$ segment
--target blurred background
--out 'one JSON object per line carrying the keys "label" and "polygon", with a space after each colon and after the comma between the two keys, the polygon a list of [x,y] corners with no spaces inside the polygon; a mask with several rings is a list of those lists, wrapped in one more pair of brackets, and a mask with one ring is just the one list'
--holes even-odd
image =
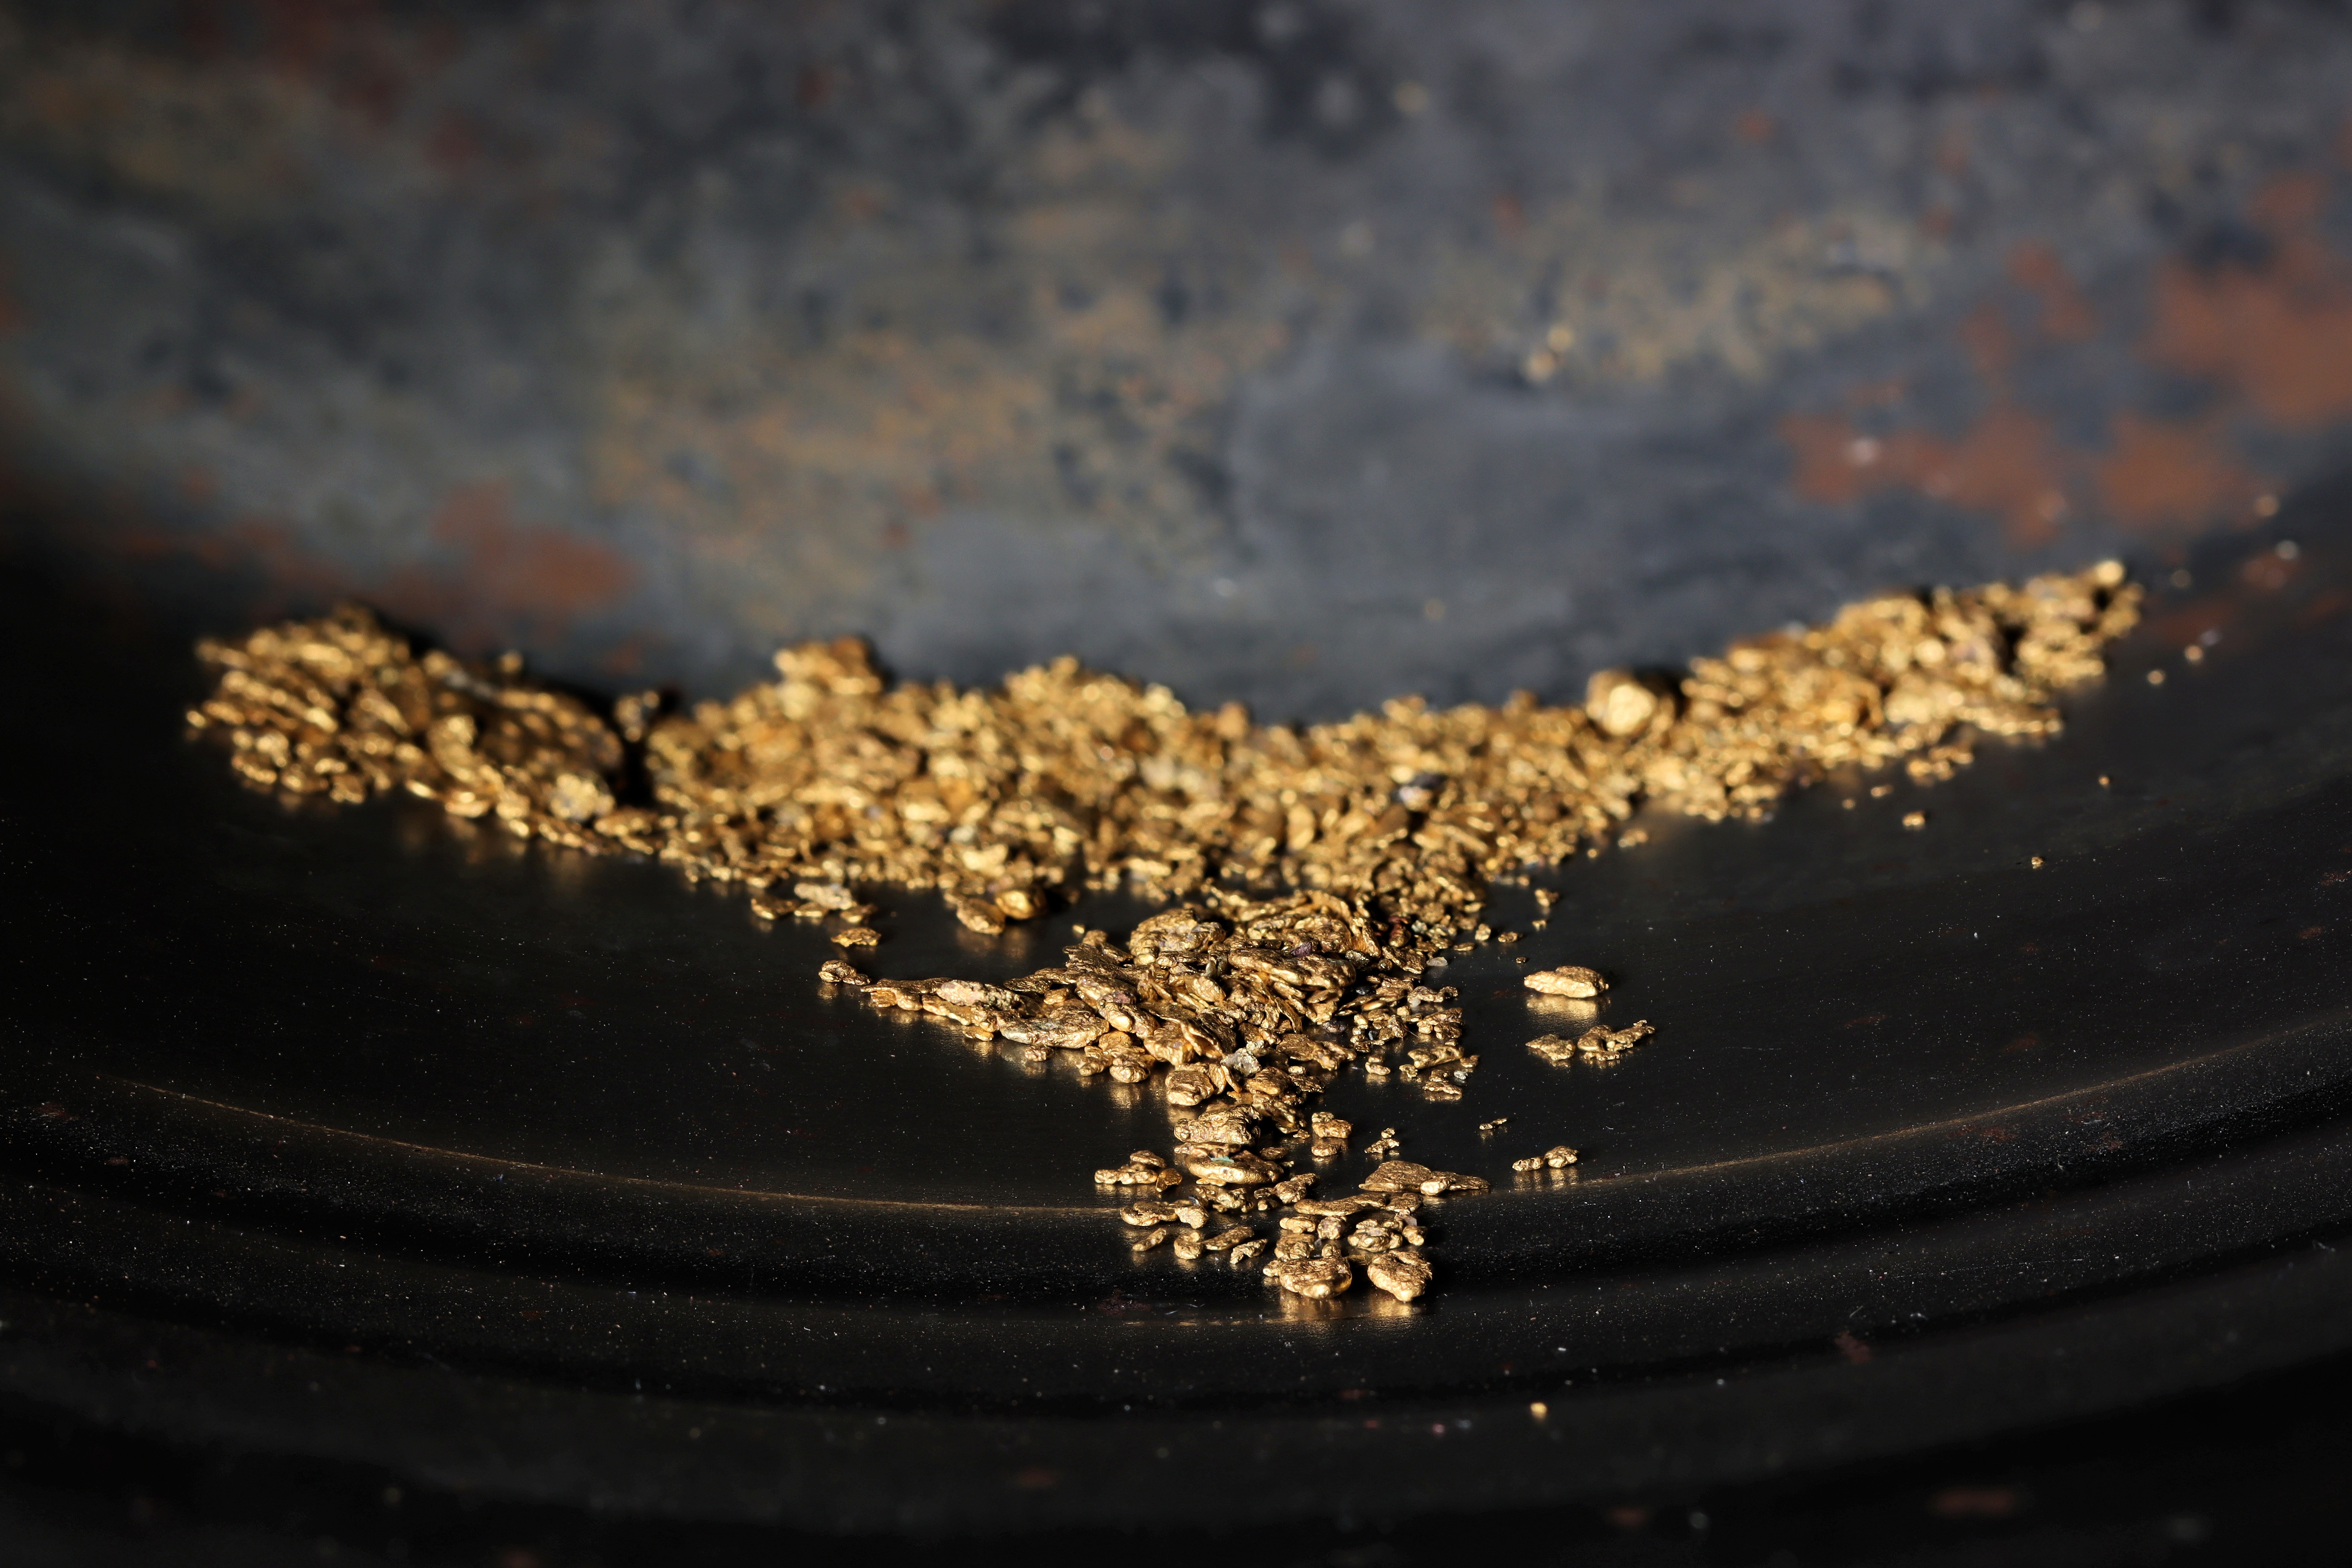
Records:
{"label": "blurred background", "polygon": [[1566,690],[1599,664],[1679,658],[1888,584],[1975,581],[2121,549],[2150,563],[2195,535],[2252,523],[2343,457],[2352,392],[2352,37],[2342,6],[2303,0],[1403,4],[1384,0],[1008,0],[855,5],[15,0],[0,16],[0,482],[49,536],[234,625],[354,594],[464,648],[514,647],[577,680],[717,689],[756,676],[781,640],[861,632],[901,674],[976,680],[1061,651],[1281,718],[1326,715],[1413,689],[1443,699]]}

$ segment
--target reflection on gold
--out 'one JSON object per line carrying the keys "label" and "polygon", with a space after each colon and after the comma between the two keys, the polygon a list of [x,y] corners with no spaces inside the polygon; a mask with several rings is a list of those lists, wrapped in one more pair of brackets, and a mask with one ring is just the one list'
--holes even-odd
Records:
{"label": "reflection on gold", "polygon": [[1589,1024],[1600,1016],[1603,1004],[1591,999],[1577,998],[1530,993],[1527,1000],[1529,1015],[1539,1022],[1553,1025]]}

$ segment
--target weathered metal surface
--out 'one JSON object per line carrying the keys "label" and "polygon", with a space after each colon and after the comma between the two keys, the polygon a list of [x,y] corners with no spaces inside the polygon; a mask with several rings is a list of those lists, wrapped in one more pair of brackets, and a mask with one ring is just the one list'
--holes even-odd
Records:
{"label": "weathered metal surface", "polygon": [[861,630],[905,673],[980,679],[1061,650],[1279,715],[1319,713],[1417,688],[1442,698],[1566,688],[1599,662],[1675,658],[1895,580],[1973,580],[2125,544],[2151,557],[2342,461],[2352,404],[2352,249],[2345,243],[2352,29],[2325,7],[2281,5],[1229,3],[741,6],[18,4],[0,15],[0,440],[19,508],[231,621],[354,593],[459,644],[516,643],[574,676],[724,685],[752,672],[777,639]]}

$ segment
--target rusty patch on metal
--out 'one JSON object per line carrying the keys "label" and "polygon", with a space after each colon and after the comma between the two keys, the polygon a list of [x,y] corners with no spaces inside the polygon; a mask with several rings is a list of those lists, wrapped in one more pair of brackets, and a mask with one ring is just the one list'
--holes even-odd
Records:
{"label": "rusty patch on metal", "polygon": [[[2334,184],[2324,172],[2276,176],[2249,202],[2248,217],[2270,247],[2260,262],[2233,259],[2202,267],[2178,258],[2158,268],[2149,295],[2149,326],[2137,350],[2149,363],[2210,383],[2213,405],[2200,416],[2179,420],[2126,409],[2113,416],[2105,449],[2070,448],[2056,440],[2052,421],[2024,407],[2012,395],[2010,375],[2021,352],[2013,317],[2003,300],[1988,299],[1959,323],[1958,342],[1989,391],[1990,406],[1956,438],[1917,427],[1870,430],[1844,414],[1790,415],[1779,427],[1794,458],[1790,484],[1798,497],[1822,504],[1849,505],[1880,490],[1905,489],[1999,518],[2010,542],[2026,549],[2051,542],[2063,521],[2088,505],[2116,523],[2160,537],[2183,537],[2219,521],[2252,521],[2272,484],[2242,457],[2231,432],[2248,419],[2286,431],[2312,430],[2352,416],[2352,261],[2327,247],[2316,226]],[[2049,246],[2029,241],[2011,252],[2006,277],[2035,301],[2034,336],[2052,344],[2082,344],[2097,336],[2099,316]]]}
{"label": "rusty patch on metal", "polygon": [[493,479],[458,487],[446,497],[432,525],[431,538],[456,550],[454,564],[437,571],[428,569],[415,613],[442,620],[455,603],[503,622],[517,616],[557,625],[617,600],[634,584],[637,569],[629,559],[612,549],[556,530],[520,521],[512,514],[509,487]]}
{"label": "rusty patch on metal", "polygon": [[2010,279],[2034,297],[2040,306],[2039,331],[2046,336],[2061,342],[2084,342],[2095,334],[2099,321],[2095,311],[2051,245],[2038,240],[2021,243],[2012,250],[2007,268]]}
{"label": "rusty patch on metal", "polygon": [[2352,415],[2352,264],[2326,246],[2315,228],[2330,184],[2323,174],[2306,174],[2276,178],[2255,198],[2250,216],[2273,245],[2273,255],[2259,268],[2232,260],[2201,270],[2178,259],[2162,268],[2156,279],[2154,323],[2144,349],[2149,359],[2170,369],[2211,379],[2242,398],[2260,417],[2287,428],[2310,428]]}
{"label": "rusty patch on metal", "polygon": [[2263,490],[2263,482],[2232,455],[2216,420],[2166,421],[2126,412],[2114,420],[2112,449],[2095,466],[2098,494],[2109,516],[2134,528],[2186,533],[2214,518],[2242,510]]}
{"label": "rusty patch on metal", "polygon": [[1790,416],[1780,429],[1797,457],[1792,486],[1803,500],[1845,505],[1876,490],[1906,488],[1966,509],[1990,511],[2001,517],[2009,541],[2023,549],[2048,542],[2069,510],[2072,460],[2054,437],[2050,421],[2011,403],[1996,404],[1956,440],[1913,429],[1870,437],[1843,416]]}

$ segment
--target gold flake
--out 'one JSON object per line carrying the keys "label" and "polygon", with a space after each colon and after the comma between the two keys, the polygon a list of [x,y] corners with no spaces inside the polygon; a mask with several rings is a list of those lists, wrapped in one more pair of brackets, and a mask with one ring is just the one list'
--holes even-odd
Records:
{"label": "gold flake", "polygon": [[1411,1301],[1426,1291],[1432,1280],[1433,1272],[1429,1263],[1416,1252],[1397,1250],[1382,1252],[1370,1258],[1365,1265],[1366,1276],[1374,1286],[1402,1301]]}
{"label": "gold flake", "polygon": [[1277,1258],[1265,1268],[1266,1276],[1286,1290],[1310,1299],[1326,1299],[1344,1293],[1353,1284],[1353,1271],[1343,1259],[1318,1258],[1284,1258],[1277,1250]]}
{"label": "gold flake", "polygon": [[1532,973],[1523,977],[1523,984],[1527,989],[1544,994],[1580,999],[1595,998],[1607,989],[1607,982],[1598,972],[1582,966],[1568,965]]}

